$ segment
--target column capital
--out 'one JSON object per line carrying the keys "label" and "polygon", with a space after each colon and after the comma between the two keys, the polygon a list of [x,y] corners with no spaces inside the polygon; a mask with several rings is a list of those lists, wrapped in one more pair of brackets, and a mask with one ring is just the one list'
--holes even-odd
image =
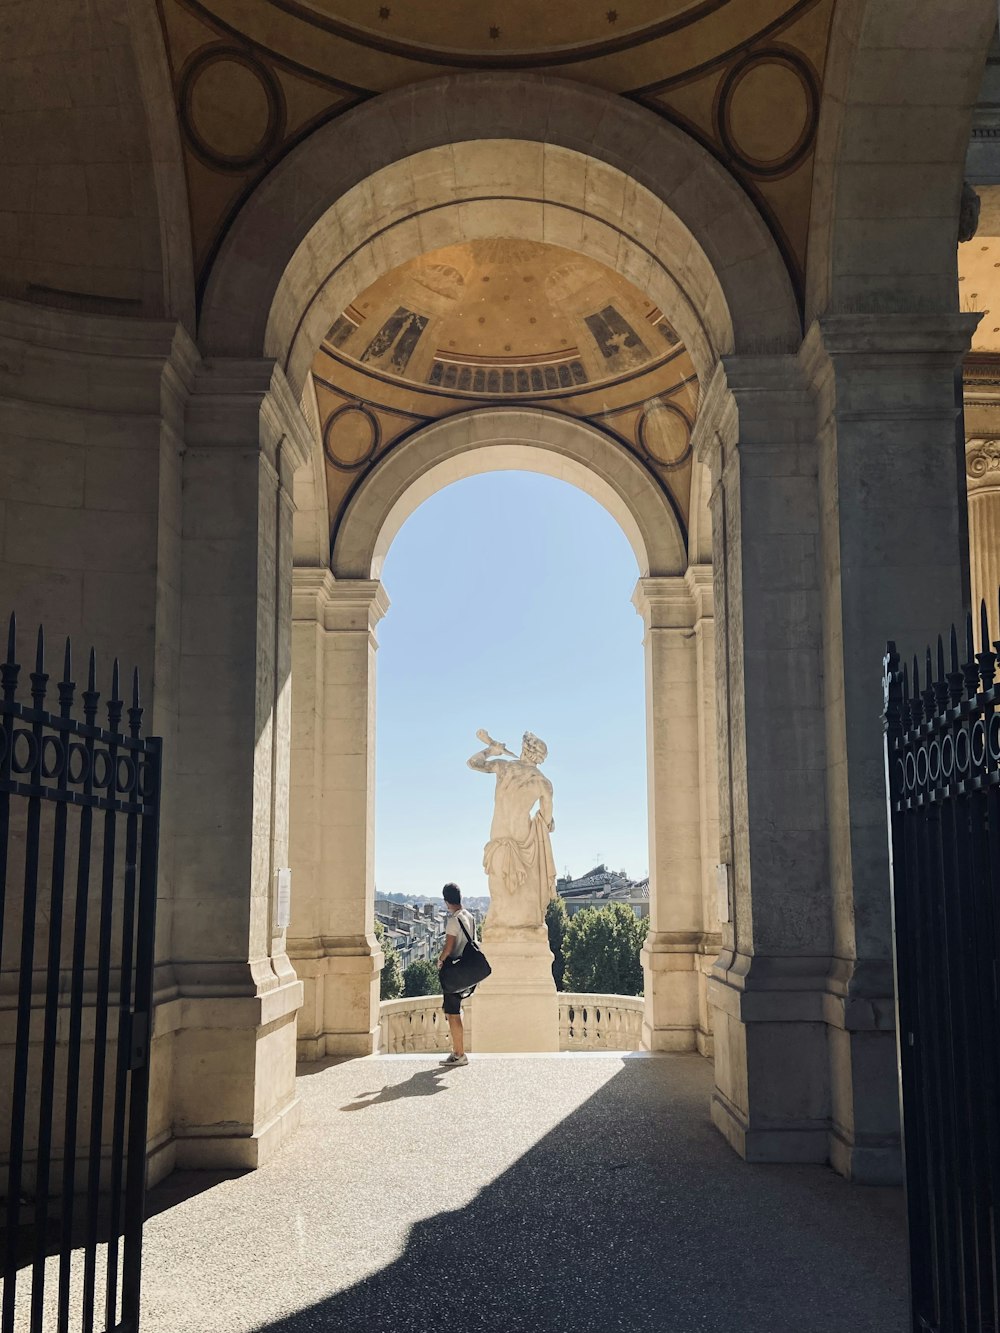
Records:
{"label": "column capital", "polygon": [[982,437],[974,436],[967,439],[965,457],[968,488],[970,493],[1000,490],[1000,437]]}
{"label": "column capital", "polygon": [[337,580],[330,570],[312,567],[295,567],[293,571],[293,621],[317,621],[325,630],[356,630],[373,631],[378,623],[389,609],[390,601],[382,583],[376,580]]}
{"label": "column capital", "polygon": [[826,315],[817,318],[806,332],[800,355],[808,368],[815,357],[894,357],[905,356],[922,358],[961,357],[967,352],[973,332],[983,316],[978,313],[961,313],[951,311],[936,313],[861,313]]}
{"label": "column capital", "polygon": [[276,468],[283,459],[295,470],[308,462],[315,447],[313,432],[298,403],[280,366],[272,359],[240,359],[218,358],[202,363],[198,368],[188,409],[188,443],[194,447],[246,447],[255,430],[262,449]]}
{"label": "column capital", "polygon": [[655,629],[675,629],[692,630],[698,618],[696,601],[685,574],[676,576],[644,577],[638,580],[632,598],[636,610],[643,619],[647,631]]}
{"label": "column capital", "polygon": [[744,449],[756,443],[780,443],[791,422],[796,437],[801,434],[801,423],[804,418],[811,421],[813,409],[798,357],[790,353],[765,356],[734,355],[721,358],[703,391],[698,414],[692,434],[692,446],[696,459],[710,466],[716,465],[727,451],[737,448]]}

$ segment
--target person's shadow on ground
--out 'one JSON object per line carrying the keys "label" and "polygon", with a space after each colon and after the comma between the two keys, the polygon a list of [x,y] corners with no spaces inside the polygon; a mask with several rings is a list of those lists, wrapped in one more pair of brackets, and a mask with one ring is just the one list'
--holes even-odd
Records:
{"label": "person's shadow on ground", "polygon": [[381,1088],[358,1094],[353,1101],[341,1107],[342,1111],[350,1112],[408,1097],[431,1096],[448,1086],[440,1081],[449,1072],[444,1068],[439,1067],[429,1070],[422,1070],[400,1083],[388,1084]]}

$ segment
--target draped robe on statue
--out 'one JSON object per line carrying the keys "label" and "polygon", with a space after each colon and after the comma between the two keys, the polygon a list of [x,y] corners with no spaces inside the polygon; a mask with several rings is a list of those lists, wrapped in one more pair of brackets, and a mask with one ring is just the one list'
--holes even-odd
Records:
{"label": "draped robe on statue", "polygon": [[[495,774],[497,786],[491,838],[484,850],[484,868],[489,878],[491,903],[486,923],[491,928],[542,927],[546,906],[555,893],[556,872],[549,834],[552,802],[552,786],[535,764],[522,760],[490,760],[483,756],[473,756],[469,766]],[[540,808],[535,814],[530,814],[537,800]]]}

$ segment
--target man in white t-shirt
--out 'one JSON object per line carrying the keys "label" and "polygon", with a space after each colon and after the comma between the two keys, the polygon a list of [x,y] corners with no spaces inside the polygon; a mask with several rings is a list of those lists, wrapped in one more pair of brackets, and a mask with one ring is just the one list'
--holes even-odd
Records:
{"label": "man in white t-shirt", "polygon": [[[464,950],[469,938],[475,938],[475,921],[469,912],[461,906],[461,891],[455,883],[449,883],[443,887],[443,898],[450,914],[447,924],[445,942],[438,961],[439,973],[449,960],[459,958]],[[461,1009],[462,1000],[469,997],[474,990],[474,986],[467,990],[443,995],[443,1009],[447,1016],[453,1048],[453,1052],[441,1063],[447,1067],[463,1066],[468,1064],[468,1058],[464,1050],[464,1030]]]}

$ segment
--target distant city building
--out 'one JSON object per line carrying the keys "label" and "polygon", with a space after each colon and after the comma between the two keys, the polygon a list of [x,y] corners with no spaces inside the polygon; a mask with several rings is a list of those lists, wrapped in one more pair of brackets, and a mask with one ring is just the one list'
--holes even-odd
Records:
{"label": "distant city building", "polygon": [[611,902],[621,902],[631,907],[637,918],[644,919],[649,915],[649,877],[635,882],[623,871],[610,871],[604,864],[595,867],[580,878],[562,877],[557,880],[557,892],[564,901],[570,918],[583,908],[605,906]]}
{"label": "distant city building", "polygon": [[[375,917],[385,928],[388,938],[397,950],[403,969],[418,960],[435,960],[443,946],[448,913],[442,903],[420,900],[400,902],[391,897],[375,897]],[[469,906],[469,910],[480,925],[485,914],[481,908]]]}

